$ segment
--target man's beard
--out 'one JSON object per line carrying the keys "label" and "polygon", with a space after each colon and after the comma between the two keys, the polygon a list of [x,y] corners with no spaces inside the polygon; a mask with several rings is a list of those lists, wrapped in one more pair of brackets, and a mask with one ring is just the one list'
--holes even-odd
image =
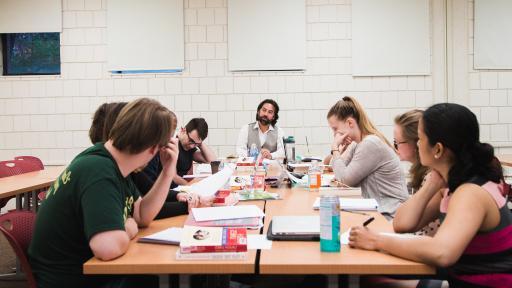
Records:
{"label": "man's beard", "polygon": [[263,125],[267,126],[271,124],[271,120],[268,119],[264,117],[262,117],[258,115],[257,116],[257,121],[261,123]]}

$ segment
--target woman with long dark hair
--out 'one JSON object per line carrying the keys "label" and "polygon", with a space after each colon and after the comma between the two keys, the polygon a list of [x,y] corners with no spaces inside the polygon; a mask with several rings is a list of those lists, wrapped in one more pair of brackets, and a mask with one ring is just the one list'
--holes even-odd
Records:
{"label": "woman with long dark hair", "polygon": [[433,105],[425,111],[419,123],[418,132],[418,146],[421,164],[430,168],[431,172],[421,189],[406,202],[407,208],[397,214],[393,223],[395,231],[400,232],[416,231],[439,216],[442,223],[434,237],[422,236],[412,237],[407,239],[377,234],[364,227],[354,227],[351,231],[349,243],[351,247],[370,250],[381,250],[401,257],[447,269],[450,287],[512,287],[512,215],[507,206],[508,185],[504,184],[501,165],[494,155],[493,146],[479,141],[479,126],[475,115],[467,108],[458,104],[445,103]]}

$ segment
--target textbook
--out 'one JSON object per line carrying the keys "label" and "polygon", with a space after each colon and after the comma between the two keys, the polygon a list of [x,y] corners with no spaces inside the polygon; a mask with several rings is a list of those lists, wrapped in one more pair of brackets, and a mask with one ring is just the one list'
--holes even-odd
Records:
{"label": "textbook", "polygon": [[189,214],[184,224],[184,225],[189,226],[212,227],[244,227],[250,229],[256,229],[262,227],[262,219],[259,217],[246,218],[230,219],[217,220],[205,221],[195,221],[193,214]]}
{"label": "textbook", "polygon": [[189,226],[184,226],[182,237],[180,244],[180,250],[182,254],[191,253],[222,252],[247,252],[247,228],[223,227],[211,227]]}
{"label": "textbook", "polygon": [[[376,200],[372,198],[367,199],[359,198],[339,198],[340,202],[340,209],[350,210],[354,210],[373,211],[377,210],[379,205],[378,204]],[[320,199],[317,197],[313,205],[313,209],[318,210],[319,209],[319,205]]]}
{"label": "textbook", "polygon": [[251,175],[238,175],[236,176],[231,176],[229,181],[229,185],[231,189],[231,190],[235,191],[239,190],[250,189],[252,185]]}
{"label": "textbook", "polygon": [[182,235],[183,228],[176,227],[172,227],[162,231],[149,235],[142,237],[138,239],[138,242],[145,243],[167,244],[174,245],[179,245]]}
{"label": "textbook", "polygon": [[215,195],[212,206],[230,206],[235,205],[239,201],[238,197],[235,193],[231,193],[231,190],[219,190]]}
{"label": "textbook", "polygon": [[176,260],[246,260],[248,252],[222,252],[200,253],[183,253],[179,250],[177,250],[176,255]]}

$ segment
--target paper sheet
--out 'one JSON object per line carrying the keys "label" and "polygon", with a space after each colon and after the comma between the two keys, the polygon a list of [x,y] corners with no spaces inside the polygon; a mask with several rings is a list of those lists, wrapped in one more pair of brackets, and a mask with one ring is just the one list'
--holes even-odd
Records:
{"label": "paper sheet", "polygon": [[213,174],[194,174],[190,175],[183,175],[182,178],[186,179],[199,178],[203,178],[211,176]]}
{"label": "paper sheet", "polygon": [[263,217],[264,215],[263,211],[255,205],[241,205],[237,206],[227,206],[215,207],[193,208],[192,211],[195,221],[205,221],[213,220],[232,219],[244,218],[259,217]]}
{"label": "paper sheet", "polygon": [[162,231],[143,237],[142,236],[139,240],[140,242],[144,242],[165,243],[179,245],[182,236],[183,228],[179,227],[172,227]]}
{"label": "paper sheet", "polygon": [[349,237],[351,229],[350,227],[349,229],[340,235],[340,243],[343,245],[348,245],[349,241]]}
{"label": "paper sheet", "polygon": [[272,241],[268,240],[265,235],[249,234],[247,236],[248,245],[248,249],[251,250],[255,250],[259,249],[266,250],[270,250],[272,247]]}
{"label": "paper sheet", "polygon": [[[371,198],[367,199],[353,198],[339,198],[340,200],[340,209],[353,210],[360,211],[358,210],[367,211],[373,211],[377,210],[378,206],[378,204],[375,199]],[[317,197],[313,205],[313,209],[319,209],[320,203],[320,199],[321,198]]]}
{"label": "paper sheet", "polygon": [[194,174],[212,174],[211,165],[209,164],[205,164],[201,163],[196,166],[194,170]]}
{"label": "paper sheet", "polygon": [[217,173],[210,176],[190,186],[190,192],[195,193],[202,196],[212,196],[221,188],[227,183],[234,171],[231,167],[228,166],[223,169]]}

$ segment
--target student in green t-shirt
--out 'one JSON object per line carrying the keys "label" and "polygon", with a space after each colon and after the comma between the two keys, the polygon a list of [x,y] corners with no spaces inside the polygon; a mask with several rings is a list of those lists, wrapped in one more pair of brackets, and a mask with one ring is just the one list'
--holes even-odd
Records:
{"label": "student in green t-shirt", "polygon": [[[138,233],[138,227],[145,227],[154,219],[165,201],[171,181],[176,173],[176,163],[179,153],[176,139],[172,136],[176,128],[176,118],[174,114],[155,100],[143,98],[131,102],[122,109],[109,135],[109,140],[104,143],[98,143],[79,154],[70,164],[49,189],[38,213],[32,241],[29,250],[29,257],[38,287],[112,287],[141,286],[139,279],[117,276],[95,276],[83,275],[82,265],[93,256],[105,261],[114,259],[126,253],[130,240]],[[128,174],[146,164],[159,152],[163,170],[151,190],[142,199]]]}

